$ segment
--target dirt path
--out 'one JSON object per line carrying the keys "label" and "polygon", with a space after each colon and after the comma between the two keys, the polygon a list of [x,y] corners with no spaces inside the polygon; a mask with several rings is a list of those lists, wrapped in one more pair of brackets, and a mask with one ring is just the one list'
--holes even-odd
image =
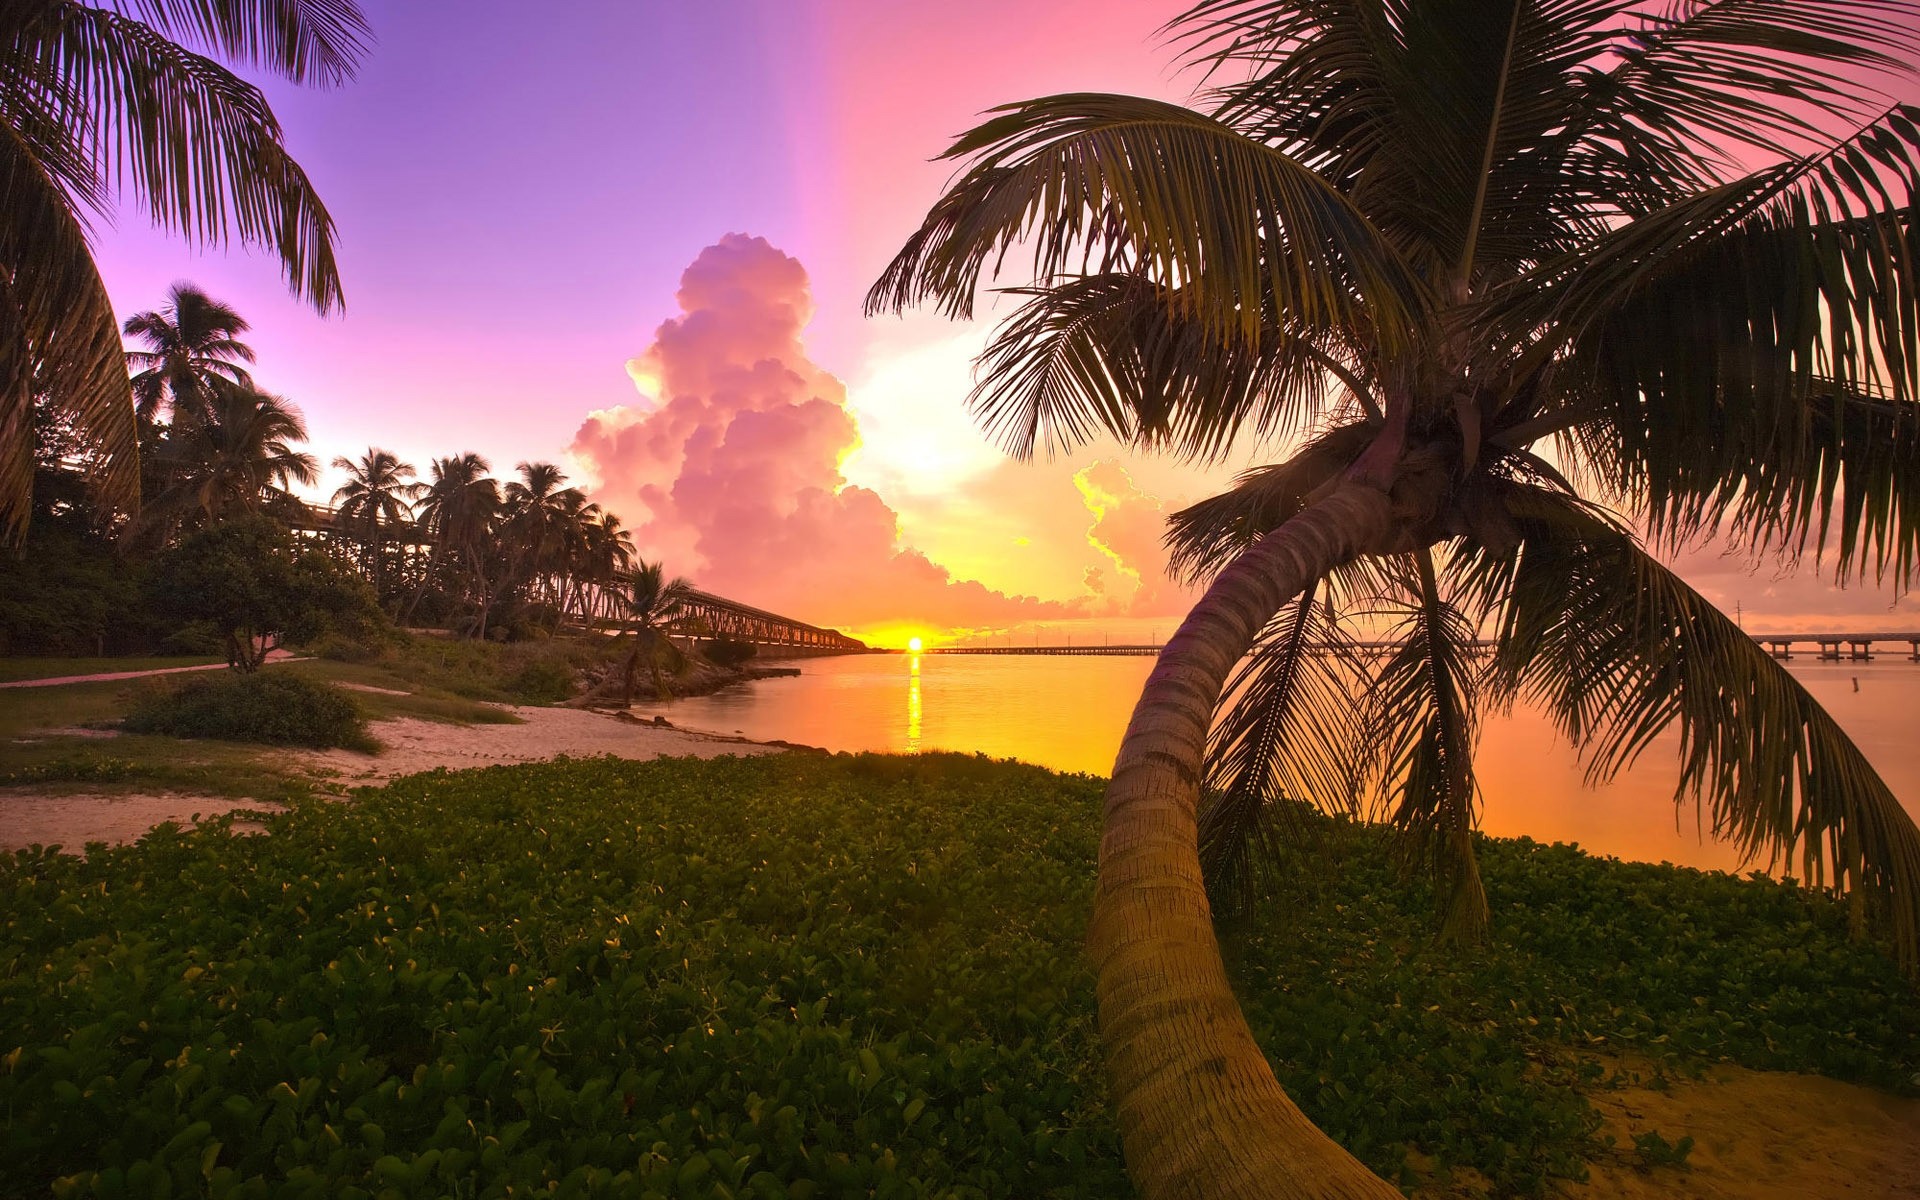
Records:
{"label": "dirt path", "polygon": [[[0,689],[34,688],[85,683],[127,680],[145,677],[229,669],[228,664],[212,663],[200,665],[55,677],[0,682]],[[275,649],[267,654],[266,663],[310,661],[308,657],[296,656],[287,651]]]}
{"label": "dirt path", "polygon": [[[1594,1093],[1592,1099],[1621,1153],[1615,1160],[1593,1164],[1589,1183],[1564,1189],[1567,1197],[1697,1200],[1887,1200],[1920,1197],[1920,1101],[1808,1074],[1754,1071],[1725,1065],[1713,1068],[1705,1080],[1676,1080],[1663,1090],[1638,1086]],[[1695,1139],[1684,1170],[1663,1167],[1645,1171],[1634,1165],[1634,1136],[1655,1132],[1671,1144],[1688,1135]]]}
{"label": "dirt path", "polygon": [[[398,776],[441,768],[458,769],[538,761],[560,756],[585,757],[608,755],[638,760],[669,756],[710,757],[775,753],[782,748],[720,735],[660,726],[577,709],[513,708],[520,725],[454,725],[409,717],[373,722],[371,732],[387,748],[378,756],[346,751],[276,750],[277,766],[343,787],[378,785]],[[76,853],[91,840],[119,844],[134,841],[163,821],[189,823],[195,815],[210,816],[242,808],[273,808],[255,800],[176,793],[131,794],[65,793],[28,788],[0,789],[0,852],[56,843]]]}
{"label": "dirt path", "polygon": [[661,726],[579,709],[519,707],[509,709],[521,724],[452,725],[415,718],[398,718],[374,723],[371,732],[386,748],[376,756],[345,750],[294,752],[293,760],[304,773],[334,779],[351,786],[378,784],[403,775],[440,768],[456,769],[538,761],[560,756],[585,757],[608,755],[639,760],[668,756],[712,757],[772,753],[780,748],[738,738]]}

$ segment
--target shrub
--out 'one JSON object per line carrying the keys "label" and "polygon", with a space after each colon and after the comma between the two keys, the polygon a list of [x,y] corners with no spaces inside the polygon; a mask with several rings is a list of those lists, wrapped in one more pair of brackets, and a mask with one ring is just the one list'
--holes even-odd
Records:
{"label": "shrub", "polygon": [[529,661],[516,672],[507,683],[506,690],[517,703],[535,705],[556,703],[570,698],[574,692],[574,671],[564,660],[546,658]]}
{"label": "shrub", "polygon": [[323,748],[343,747],[367,751],[378,749],[366,728],[365,719],[354,699],[335,687],[282,671],[245,674],[223,672],[195,678],[182,685],[145,688],[138,693],[124,725],[131,732]]}

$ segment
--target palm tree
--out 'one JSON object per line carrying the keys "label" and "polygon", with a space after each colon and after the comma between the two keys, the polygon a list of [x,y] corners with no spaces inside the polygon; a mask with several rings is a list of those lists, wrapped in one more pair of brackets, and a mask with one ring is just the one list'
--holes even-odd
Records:
{"label": "palm tree", "polygon": [[386,540],[394,527],[410,523],[412,504],[428,490],[425,484],[412,481],[417,471],[390,452],[371,447],[358,463],[341,455],[333,460],[334,467],[348,471],[347,482],[332,494],[339,527],[355,532],[363,546],[376,596],[386,596]]}
{"label": "palm tree", "polygon": [[204,246],[236,239],[277,253],[292,290],[324,312],[341,302],[331,218],[283,143],[281,129],[262,93],[207,56],[252,65],[299,83],[335,85],[351,76],[366,46],[367,26],[354,0],[298,5],[257,0],[149,0],[93,6],[72,0],[21,0],[0,12],[0,264],[7,286],[0,300],[0,537],[20,538],[28,515],[32,475],[30,410],[36,389],[67,412],[99,458],[102,499],[129,507],[138,499],[137,428],[117,319],[90,252],[89,218],[110,216],[124,190],[160,225]]}
{"label": "palm tree", "polygon": [[318,462],[312,455],[294,448],[308,436],[299,409],[284,398],[229,384],[217,389],[212,420],[168,437],[160,451],[169,481],[155,501],[153,520],[167,520],[196,514],[210,524],[233,511],[254,512],[270,506],[291,507],[299,503],[285,490],[295,483],[311,485],[318,479]]}
{"label": "palm tree", "polygon": [[216,380],[249,388],[252,379],[241,363],[255,361],[252,349],[237,336],[250,328],[232,307],[214,300],[191,284],[177,283],[170,290],[167,304],[160,309],[136,314],[125,323],[124,333],[144,340],[150,349],[127,351],[126,358],[130,371],[136,416],[144,423],[160,421],[163,404],[173,423],[211,420]]}
{"label": "palm tree", "polygon": [[[1681,792],[1751,852],[1784,856],[1877,912],[1908,969],[1920,966],[1920,834],[1866,760],[1797,682],[1599,506],[1630,514],[1663,540],[1710,535],[1795,557],[1814,545],[1842,581],[1870,575],[1908,585],[1920,560],[1920,232],[1914,220],[1920,111],[1872,99],[1848,76],[1907,70],[1917,51],[1911,0],[1489,0],[1201,0],[1173,26],[1218,85],[1198,108],[1113,95],[1052,96],[1002,108],[947,151],[967,164],[868,296],[875,311],[926,301],[967,317],[985,271],[1018,241],[1035,274],[984,355],[975,411],[1017,453],[1078,444],[1097,434],[1207,460],[1246,438],[1308,435],[1293,454],[1180,516],[1171,535],[1179,563],[1212,581],[1150,675],[1112,771],[1090,943],[1110,1074],[1130,1168],[1145,1197],[1397,1196],[1303,1118],[1272,1077],[1227,986],[1199,856],[1203,780],[1223,788],[1206,808],[1213,861],[1234,862],[1282,795],[1339,807],[1363,775],[1442,880],[1443,929],[1465,939],[1485,928],[1486,904],[1472,856],[1474,715],[1518,695],[1544,706],[1604,779],[1670,727],[1683,743]],[[1384,743],[1350,762],[1346,697],[1309,667],[1328,597],[1387,599],[1403,624],[1401,648],[1368,679]],[[1497,640],[1491,670],[1475,672],[1465,643],[1484,628]]]}
{"label": "palm tree", "polygon": [[436,579],[440,566],[450,564],[479,606],[483,606],[482,585],[486,577],[484,562],[491,549],[492,535],[503,507],[498,481],[491,477],[489,462],[477,454],[468,452],[435,460],[430,467],[431,478],[413,513],[431,547],[425,575],[406,613],[410,617]]}
{"label": "palm tree", "polygon": [[509,586],[526,586],[552,594],[557,568],[566,552],[571,533],[584,519],[584,496],[576,489],[564,487],[565,475],[554,463],[522,462],[515,467],[522,478],[508,483],[503,492],[507,513],[503,533],[508,569]]}
{"label": "palm tree", "polygon": [[625,529],[616,513],[602,511],[597,520],[587,525],[584,550],[579,568],[586,585],[578,588],[581,618],[590,631],[595,627],[596,618],[613,598],[613,589],[633,563],[635,550],[631,531]]}
{"label": "palm tree", "polygon": [[631,707],[636,676],[642,664],[648,669],[657,696],[664,699],[672,698],[664,672],[677,666],[681,654],[667,635],[686,621],[685,610],[691,586],[684,578],[665,578],[663,563],[642,561],[624,574],[622,600],[635,643],[624,664],[623,707]]}

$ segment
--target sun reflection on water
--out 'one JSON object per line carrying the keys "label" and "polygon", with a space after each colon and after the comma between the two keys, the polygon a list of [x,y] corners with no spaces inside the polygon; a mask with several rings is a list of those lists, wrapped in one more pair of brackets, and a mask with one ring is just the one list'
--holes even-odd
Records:
{"label": "sun reflection on water", "polygon": [[904,751],[908,753],[919,753],[922,734],[922,698],[921,659],[919,654],[909,654],[910,671],[907,695],[907,727]]}

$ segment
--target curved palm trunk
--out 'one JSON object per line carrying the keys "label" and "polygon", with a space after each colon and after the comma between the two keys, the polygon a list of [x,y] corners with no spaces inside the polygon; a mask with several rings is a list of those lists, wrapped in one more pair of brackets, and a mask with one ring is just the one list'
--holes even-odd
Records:
{"label": "curved palm trunk", "polygon": [[1400,1195],[1314,1126],[1281,1090],[1231,991],[1213,928],[1197,850],[1196,812],[1210,717],[1227,675],[1281,605],[1331,568],[1384,544],[1396,524],[1389,496],[1369,483],[1349,482],[1266,536],[1222,572],[1163,650],[1130,720],[1106,795],[1099,879],[1088,946],[1097,973],[1101,1033],[1129,1170],[1145,1200],[1224,1200],[1294,1198],[1397,1200]]}

